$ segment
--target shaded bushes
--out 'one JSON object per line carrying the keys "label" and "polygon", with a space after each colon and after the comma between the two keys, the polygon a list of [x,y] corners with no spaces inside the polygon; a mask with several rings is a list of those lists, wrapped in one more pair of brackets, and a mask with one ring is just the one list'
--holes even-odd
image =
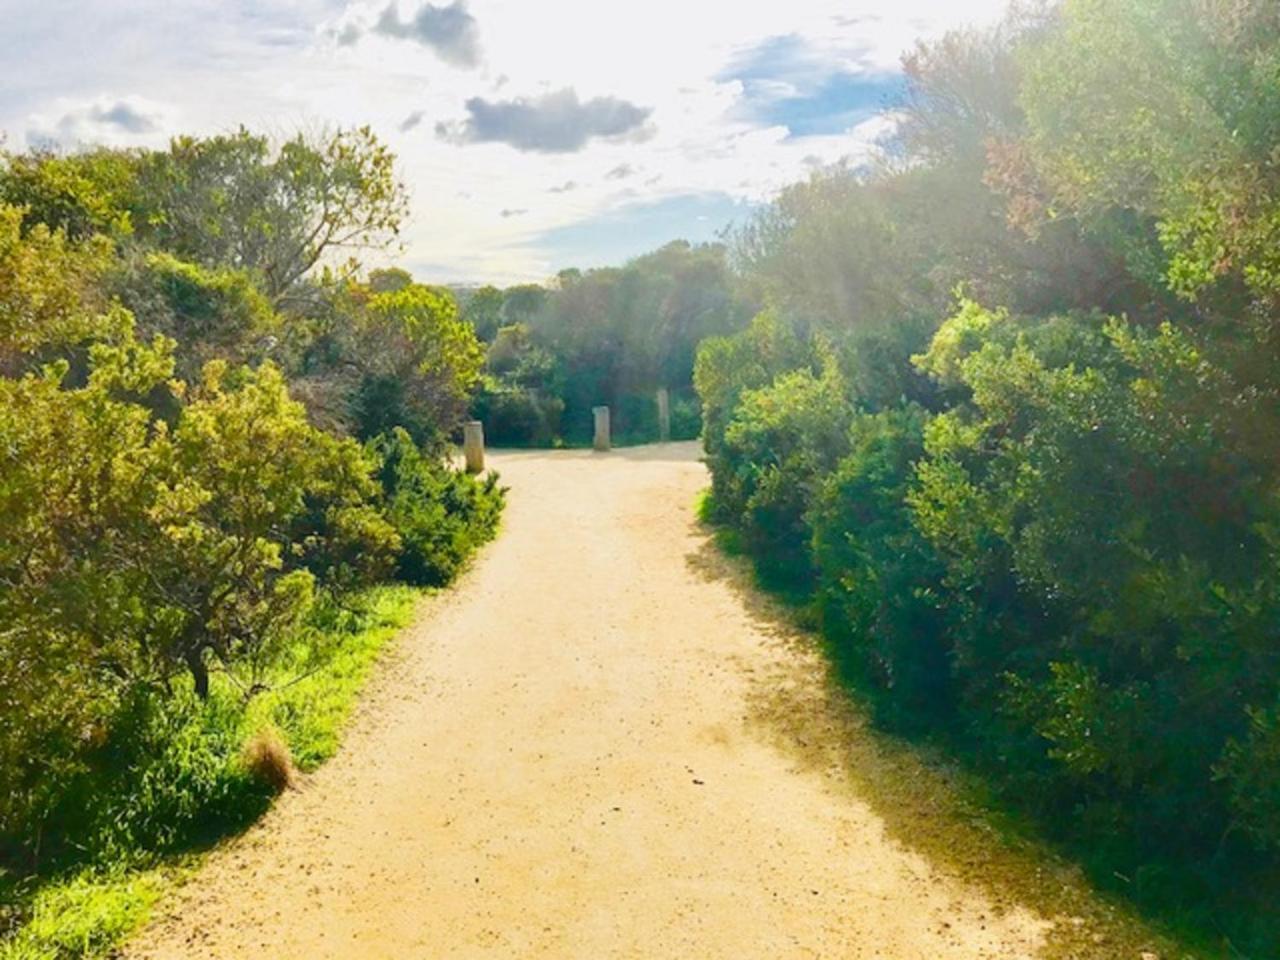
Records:
{"label": "shaded bushes", "polygon": [[[1064,0],[1062,4],[1016,6],[1001,24],[921,44],[904,59],[907,82],[885,163],[823,171],[789,188],[737,233],[731,255],[768,308],[743,334],[704,341],[696,365],[715,518],[736,528],[769,581],[804,588],[842,669],[893,728],[934,738],[989,774],[1003,796],[1071,845],[1101,880],[1202,934],[1224,955],[1275,956],[1280,938],[1276,915],[1280,666],[1280,440],[1276,244],[1275,68],[1280,52],[1275,5],[1249,0],[1224,5],[1182,0]],[[837,361],[848,432],[833,432],[816,384],[825,343]]]}
{"label": "shaded bushes", "polygon": [[1280,519],[1266,462],[1254,461],[1250,425],[1269,421],[1269,403],[1240,388],[1192,336],[1166,325],[1153,332],[1095,318],[1063,318],[1023,325],[969,306],[956,321],[980,332],[972,346],[956,349],[947,324],[919,364],[936,376],[953,376],[971,392],[970,399],[935,418],[926,431],[926,453],[909,499],[917,524],[946,564],[954,654],[967,697],[998,709],[1046,753],[1054,778],[1067,786],[1084,813],[1135,835],[1160,838],[1153,850],[1174,846],[1166,833],[1177,829],[1177,845],[1210,850],[1231,823],[1262,837],[1266,826],[1228,803],[1233,786],[1224,768],[1228,745],[1248,734],[1247,709],[1270,705],[1280,684],[1270,630],[1280,612],[1272,531]]}
{"label": "shaded bushes", "polygon": [[714,467],[729,475],[718,496],[725,510],[738,514],[748,547],[758,556],[761,572],[774,584],[810,588],[813,574],[810,544],[812,533],[807,512],[819,486],[847,448],[847,435],[852,414],[843,392],[843,381],[831,357],[825,358],[820,376],[804,368],[779,375],[770,386],[744,391],[724,434],[723,444]]}
{"label": "shaded bushes", "polygon": [[400,545],[396,563],[397,579],[419,585],[438,586],[451,580],[474,550],[495,535],[503,503],[504,489],[498,486],[497,474],[490,472],[481,481],[424,455],[403,429],[370,442],[370,449],[380,463],[376,471],[384,493],[387,519],[399,536]]}
{"label": "shaded bushes", "polygon": [[477,393],[471,411],[472,416],[484,424],[486,442],[498,446],[550,446],[561,437],[561,420],[565,404],[560,398],[546,395],[534,388],[487,380]]}
{"label": "shaded bushes", "polygon": [[950,719],[955,692],[944,620],[937,603],[942,583],[943,565],[917,527],[906,498],[915,476],[915,464],[922,456],[926,412],[917,406],[854,417],[848,442],[851,451],[822,482],[809,509],[813,562],[819,579],[814,596],[820,623],[849,677],[880,694],[873,699],[880,719],[897,729],[921,730]]}
{"label": "shaded bushes", "polygon": [[1158,896],[1191,895],[1198,886],[1161,864],[1196,865],[1197,872],[1254,868],[1277,840],[1276,701],[1280,678],[1273,637],[1280,610],[1276,563],[1280,499],[1270,456],[1255,441],[1272,430],[1271,395],[1239,384],[1202,338],[1166,325],[1150,330],[1091,314],[1022,319],[965,302],[914,362],[950,401],[936,414],[912,404],[865,414],[832,363],[775,373],[769,386],[733,390],[711,372],[739,347],[712,342],[701,365],[715,516],[739,530],[765,582],[809,597],[844,675],[868,693],[880,719],[897,729],[941,736],[993,773],[1019,804],[1047,818],[1064,837],[1087,838],[1111,869],[1135,870]]}

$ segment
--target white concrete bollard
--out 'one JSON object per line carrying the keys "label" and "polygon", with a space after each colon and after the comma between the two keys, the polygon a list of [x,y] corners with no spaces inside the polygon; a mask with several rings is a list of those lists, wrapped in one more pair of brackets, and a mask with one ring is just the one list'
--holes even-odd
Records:
{"label": "white concrete bollard", "polygon": [[657,390],[656,396],[658,419],[659,441],[663,443],[669,442],[671,437],[670,424],[670,403],[669,392],[666,387],[662,387]]}
{"label": "white concrete bollard", "polygon": [[594,430],[593,448],[597,451],[609,451],[611,446],[610,435],[610,415],[608,406],[593,406]]}
{"label": "white concrete bollard", "polygon": [[481,421],[475,420],[464,423],[464,454],[467,473],[478,474],[484,470],[484,442],[483,425]]}

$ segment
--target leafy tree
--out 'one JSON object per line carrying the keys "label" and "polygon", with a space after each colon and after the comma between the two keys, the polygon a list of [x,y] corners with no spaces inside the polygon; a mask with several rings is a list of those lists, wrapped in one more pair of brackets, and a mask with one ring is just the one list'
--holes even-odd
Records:
{"label": "leafy tree", "polygon": [[28,153],[0,153],[0,203],[23,208],[25,224],[32,226],[40,223],[51,232],[60,231],[70,242],[79,243],[98,235],[125,237],[131,233],[138,202],[137,174],[141,153],[97,147],[91,150],[63,155],[48,149],[38,149]]}
{"label": "leafy tree", "polygon": [[523,284],[506,289],[503,294],[502,318],[505,324],[528,322],[540,311],[548,297],[548,290],[539,284]]}
{"label": "leafy tree", "polygon": [[[243,768],[238,752],[265,690],[285,678],[310,680],[354,653],[339,647],[366,587],[397,577],[418,583],[444,584],[494,531],[503,500],[495,475],[481,481],[448,467],[444,445],[482,375],[483,349],[447,291],[418,285],[405,270],[375,270],[363,284],[335,256],[392,240],[405,204],[389,153],[365,130],[289,140],[278,148],[241,130],[236,136],[176,139],[168,150],[5,154],[0,159],[0,873],[19,890],[38,889],[41,870],[119,865],[242,825],[268,801],[267,791]],[[287,726],[325,726],[325,718],[307,715],[310,693],[290,702]],[[345,434],[374,437],[367,448]]]}
{"label": "leafy tree", "polygon": [[729,274],[723,248],[718,245],[693,246],[679,240],[617,268],[591,270],[564,281],[550,293],[542,310],[528,323],[533,340],[558,358],[557,370],[570,430],[586,437],[592,406],[605,403],[615,409],[616,431],[623,435],[641,425],[631,409],[653,410],[653,393],[660,385],[678,391],[691,386],[695,351],[701,339],[739,330],[749,316],[749,306],[738,297]]}
{"label": "leafy tree", "polygon": [[148,253],[125,258],[110,275],[107,286],[134,315],[139,332],[144,336],[162,335],[174,341],[178,373],[185,379],[197,379],[205,363],[216,358],[236,362],[260,361],[270,351],[285,324],[248,272],[221,268],[206,268],[176,259],[167,253]]}
{"label": "leafy tree", "polygon": [[387,292],[376,292],[366,284],[349,283],[314,321],[312,338],[306,346],[294,388],[317,421],[365,440],[402,425],[419,443],[440,444],[458,427],[482,372],[484,351],[469,324],[462,320],[450,291],[413,283]]}
{"label": "leafy tree", "polygon": [[1280,60],[1280,28],[1273,5],[1253,0],[1225,3],[1190,0],[1144,0],[1138,4],[1107,0],[1074,0],[1063,5],[1063,26],[1028,52],[1028,79],[1024,95],[1029,121],[1029,162],[1044,185],[1044,203],[1085,218],[1096,218],[1118,206],[1154,219],[1165,258],[1163,274],[1172,289],[1188,298],[1243,282],[1257,295],[1274,299],[1280,270],[1275,262],[1277,209],[1275,67]]}
{"label": "leafy tree", "polygon": [[504,324],[503,309],[506,303],[506,294],[496,286],[486,285],[470,293],[462,304],[462,316],[474,329],[477,337],[484,342],[491,342]]}
{"label": "leafy tree", "polygon": [[107,264],[108,248],[102,243],[90,241],[80,247],[68,242],[63,233],[53,232],[40,223],[22,235],[23,209],[0,205],[0,374],[13,374],[53,356],[68,357],[71,351],[93,337],[101,327],[101,317],[93,304],[95,286]]}
{"label": "leafy tree", "polygon": [[[260,277],[264,294],[277,305],[306,292],[298,284],[329,256],[387,247],[397,236],[408,204],[403,186],[395,177],[393,156],[368,128],[345,130],[314,139],[299,135],[274,148],[267,139],[242,129],[238,133],[205,138],[179,137],[167,151],[143,155],[137,189],[144,202],[136,226],[139,238],[181,258],[209,267],[251,271]],[[353,272],[356,262],[352,258],[342,265],[345,273]]]}
{"label": "leafy tree", "polygon": [[385,268],[370,272],[367,283],[370,289],[376,293],[388,293],[397,292],[409,286],[414,282],[411,274],[406,270],[399,268]]}

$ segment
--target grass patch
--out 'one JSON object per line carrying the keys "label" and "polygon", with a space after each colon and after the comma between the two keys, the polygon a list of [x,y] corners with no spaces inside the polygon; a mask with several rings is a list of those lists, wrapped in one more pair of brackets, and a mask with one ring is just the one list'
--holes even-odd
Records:
{"label": "grass patch", "polygon": [[90,868],[63,879],[52,880],[39,887],[31,898],[28,919],[14,934],[0,945],[0,960],[61,960],[65,958],[106,956],[146,920],[152,907],[163,894],[179,870],[158,868],[99,870]]}
{"label": "grass patch", "polygon": [[99,773],[85,777],[63,817],[68,840],[38,871],[0,873],[0,960],[59,960],[106,957],[146,921],[154,904],[175,881],[190,872],[210,845],[251,825],[266,809],[295,766],[304,771],[314,769],[334,753],[359,695],[386,643],[411,620],[422,589],[388,585],[365,591],[343,605],[320,607],[299,643],[292,670],[271,678],[270,689],[245,702],[242,693],[224,677],[217,677],[207,702],[183,694],[160,707],[148,703],[123,720],[122,746],[105,748]]}

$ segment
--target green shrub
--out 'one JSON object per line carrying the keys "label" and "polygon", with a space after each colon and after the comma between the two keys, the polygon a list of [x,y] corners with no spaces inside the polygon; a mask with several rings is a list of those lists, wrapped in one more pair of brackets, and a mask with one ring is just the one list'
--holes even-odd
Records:
{"label": "green shrub", "polygon": [[691,391],[676,392],[672,391],[670,395],[670,431],[672,441],[684,441],[697,439],[701,436],[702,420],[701,406],[696,394]]}
{"label": "green shrub", "polygon": [[822,481],[848,449],[848,433],[853,411],[833,358],[828,358],[820,377],[804,369],[780,375],[770,386],[744,391],[723,436],[718,459],[730,473],[719,494],[718,507],[732,514],[759,566],[762,575],[775,584],[792,588],[809,588],[813,573],[810,547],[812,536],[808,515]]}
{"label": "green shrub", "polygon": [[1248,710],[1250,722],[1246,736],[1230,741],[1216,774],[1228,785],[1231,807],[1237,818],[1237,823],[1252,836],[1255,841],[1271,851],[1280,849],[1280,704],[1269,708],[1255,707]]}
{"label": "green shrub", "polygon": [[[269,366],[228,376],[220,363],[209,364],[198,388],[161,388],[173,367],[165,343],[143,348],[122,325],[119,344],[97,344],[87,384],[70,387],[64,366],[16,379],[0,378],[0,441],[12,454],[0,492],[0,617],[13,626],[0,634],[0,843],[30,843],[94,745],[110,738],[120,709],[143,691],[169,690],[183,673],[191,675],[198,695],[209,692],[211,671],[224,670],[250,689],[287,654],[286,646],[314,601],[316,587],[338,582],[334,564],[320,558],[346,557],[361,580],[389,569],[397,539],[387,522],[367,508],[378,491],[360,446],[310,427],[278,371]],[[176,423],[158,420],[143,400],[157,389],[171,389],[177,403]],[[322,529],[309,522],[318,511],[326,520]]]}
{"label": "green shrub", "polygon": [[537,389],[498,382],[489,377],[474,397],[471,415],[483,422],[486,443],[496,446],[549,446],[560,437],[564,401],[557,397],[545,395]]}
{"label": "green shrub", "polygon": [[813,531],[813,555],[820,579],[815,598],[822,628],[851,679],[873,692],[879,718],[895,727],[919,730],[948,719],[954,702],[954,681],[945,625],[939,606],[943,568],[934,550],[916,528],[905,497],[915,475],[915,464],[923,455],[924,412],[916,407],[856,417],[851,433],[851,451],[824,481],[809,518]]}
{"label": "green shrub", "polygon": [[776,377],[792,370],[811,367],[814,359],[811,345],[787,322],[772,311],[765,311],[755,317],[748,329],[730,337],[714,337],[703,341],[698,350],[694,371],[694,383],[702,411],[702,440],[712,478],[711,515],[718,520],[734,522],[742,515],[743,503],[737,484],[738,467],[726,446],[726,434],[744,392],[769,386]]}
{"label": "green shrub", "polygon": [[236,362],[261,361],[268,338],[280,334],[282,321],[250,275],[243,271],[207,268],[188,263],[164,253],[153,252],[124,259],[109,279],[109,288],[134,315],[140,335],[149,338],[159,334],[174,340],[177,373],[185,379],[197,379],[205,362],[219,358]]}
{"label": "green shrub", "polygon": [[451,581],[474,550],[495,535],[505,495],[494,472],[480,480],[424,455],[404,430],[398,430],[371,441],[368,449],[381,462],[377,474],[384,492],[387,519],[400,537],[400,551],[397,562],[397,577],[405,582],[420,585],[440,585]]}
{"label": "green shrub", "polygon": [[312,609],[304,629],[293,635],[288,659],[278,664],[250,699],[229,673],[214,674],[208,699],[197,698],[188,680],[168,693],[138,690],[114,717],[103,742],[83,755],[79,774],[68,780],[43,828],[42,864],[51,874],[19,907],[21,924],[8,940],[0,930],[0,959],[27,960],[103,955],[141,922],[164,883],[152,866],[161,856],[198,849],[249,824],[264,811],[274,791],[245,767],[244,747],[262,728],[277,728],[301,769],[311,770],[335,752],[342,727],[382,647],[410,617],[419,594],[407,587],[382,587],[346,597],[342,604],[324,600]]}
{"label": "green shrub", "polygon": [[1269,422],[1268,404],[1252,391],[1238,392],[1232,379],[1190,335],[1167,326],[1152,332],[1091,316],[1025,324],[968,305],[920,360],[922,368],[967,387],[970,397],[928,424],[925,456],[909,499],[918,526],[946,564],[948,617],[959,675],[974,723],[991,736],[992,753],[1003,750],[1002,729],[1045,758],[1039,787],[1104,816],[1110,830],[1162,849],[1211,850],[1227,827],[1232,793],[1260,826],[1268,817],[1257,804],[1269,791],[1243,772],[1239,750],[1268,750],[1261,710],[1274,702],[1280,679],[1271,650],[1280,597],[1273,575],[1277,502],[1263,463],[1256,462],[1251,427]]}

